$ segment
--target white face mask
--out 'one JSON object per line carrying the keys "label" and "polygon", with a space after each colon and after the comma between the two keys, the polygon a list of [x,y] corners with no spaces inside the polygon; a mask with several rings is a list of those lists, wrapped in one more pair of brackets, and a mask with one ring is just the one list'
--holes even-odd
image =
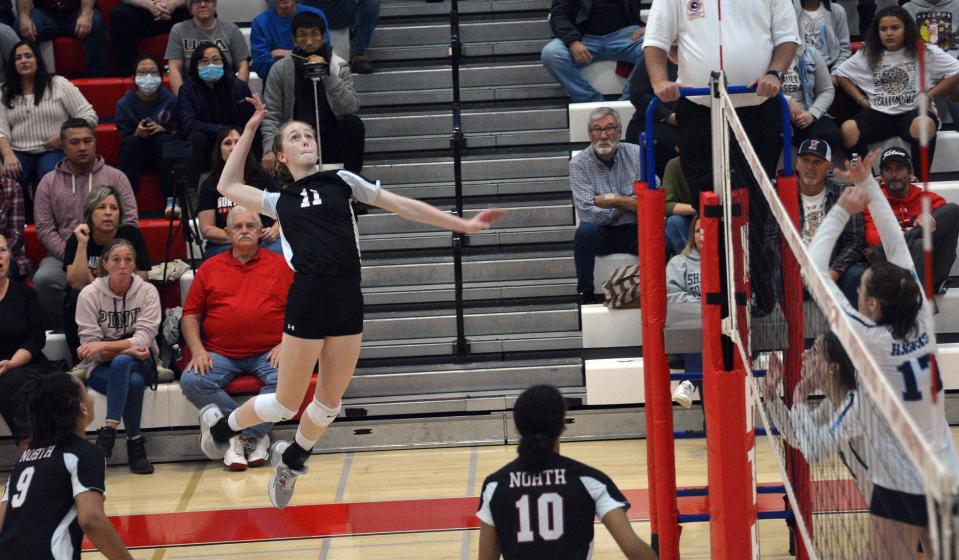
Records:
{"label": "white face mask", "polygon": [[159,88],[162,81],[159,75],[155,74],[149,74],[145,75],[136,75],[134,82],[138,89],[147,95],[153,95]]}

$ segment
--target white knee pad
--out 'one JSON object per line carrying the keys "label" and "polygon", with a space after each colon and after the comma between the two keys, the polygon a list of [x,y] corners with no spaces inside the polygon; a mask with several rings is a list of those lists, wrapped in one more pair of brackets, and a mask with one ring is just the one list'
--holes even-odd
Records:
{"label": "white knee pad", "polygon": [[259,395],[255,397],[254,408],[256,414],[261,421],[273,423],[291,419],[295,416],[297,411],[288,408],[278,401],[275,394],[269,394]]}
{"label": "white knee pad", "polygon": [[334,409],[331,409],[321,402],[315,399],[305,408],[305,413],[314,425],[318,427],[327,427],[333,422],[341,410],[341,404]]}

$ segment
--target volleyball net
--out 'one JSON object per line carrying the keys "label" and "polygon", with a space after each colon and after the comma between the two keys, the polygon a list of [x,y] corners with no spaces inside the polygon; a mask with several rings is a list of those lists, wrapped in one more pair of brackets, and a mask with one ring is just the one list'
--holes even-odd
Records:
{"label": "volleyball net", "polygon": [[[756,523],[764,488],[781,479],[785,521],[782,527],[797,558],[841,559],[882,558],[959,558],[956,521],[957,477],[940,434],[952,439],[944,418],[945,395],[936,365],[935,332],[930,301],[925,303],[920,318],[929,328],[922,341],[915,332],[905,338],[903,363],[890,372],[881,369],[857,322],[856,288],[843,275],[856,273],[843,264],[837,269],[818,267],[808,248],[829,207],[810,205],[801,219],[803,201],[787,155],[783,172],[770,180],[736,112],[735,95],[745,88],[726,88],[715,75],[711,89],[714,189],[701,195],[699,213],[703,239],[701,257],[703,392],[708,460],[712,558],[759,558],[763,543]],[[664,481],[673,465],[664,461],[663,430],[649,443],[656,456],[650,468],[655,532],[659,534],[661,558],[674,558],[678,536],[668,538],[677,515],[663,495],[671,488]],[[658,385],[664,378],[655,358],[646,362],[647,405],[658,423],[673,412]],[[648,289],[647,280],[657,283],[649,254],[640,256],[645,263],[643,312],[656,315],[656,288]],[[653,212],[643,207],[641,195],[640,228],[652,228]],[[757,290],[776,293],[774,305],[758,304]],[[654,343],[648,347],[644,323],[644,357],[661,349]],[[916,356],[911,350],[921,345],[930,351]],[[855,263],[866,269],[871,263],[864,258]],[[788,117],[783,121],[789,141]]]}

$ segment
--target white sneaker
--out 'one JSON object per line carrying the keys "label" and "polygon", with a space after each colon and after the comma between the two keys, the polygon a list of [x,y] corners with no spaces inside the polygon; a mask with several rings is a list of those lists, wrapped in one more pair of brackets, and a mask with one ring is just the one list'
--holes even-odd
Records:
{"label": "white sneaker", "polygon": [[271,441],[269,435],[265,435],[264,437],[256,439],[250,438],[245,438],[244,442],[246,450],[246,457],[248,466],[253,468],[262,466],[268,462],[270,458],[270,445]]}
{"label": "white sneaker", "polygon": [[680,383],[672,393],[672,400],[681,406],[687,409],[691,408],[692,402],[692,398],[695,387],[688,379]]}
{"label": "white sneaker", "polygon": [[199,416],[200,432],[200,445],[201,449],[208,458],[212,460],[218,460],[223,458],[227,449],[230,444],[216,442],[212,436],[211,429],[224,415],[217,406],[211,403],[207,405],[201,410]]}
{"label": "white sneaker", "polygon": [[228,448],[225,453],[223,460],[224,464],[232,471],[243,471],[247,469],[248,463],[246,457],[246,449],[244,441],[239,436],[235,436],[230,439]]}
{"label": "white sneaker", "polygon": [[292,469],[283,463],[282,453],[289,447],[290,443],[285,441],[278,441],[272,445],[270,463],[276,470],[268,486],[268,495],[273,506],[279,509],[285,508],[291,500],[297,476],[308,473],[308,468],[304,465],[301,470]]}

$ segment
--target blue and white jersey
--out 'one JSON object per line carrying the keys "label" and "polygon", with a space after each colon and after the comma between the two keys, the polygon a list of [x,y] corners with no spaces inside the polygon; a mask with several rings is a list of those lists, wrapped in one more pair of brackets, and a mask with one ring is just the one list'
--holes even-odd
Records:
{"label": "blue and white jersey", "polygon": [[[837,203],[827,215],[808,250],[840,304],[877,364],[882,375],[900,397],[904,406],[937,457],[941,458],[953,472],[959,473],[959,461],[944,412],[944,396],[941,385],[936,403],[932,402],[931,387],[932,363],[937,351],[929,316],[924,309],[918,314],[915,328],[907,339],[895,339],[889,327],[877,325],[850,305],[838,287],[828,276],[829,256],[850,215]],[[867,460],[873,481],[887,488],[915,494],[925,493],[918,474],[895,439],[886,431],[885,422],[878,419],[864,422],[871,445],[883,461]],[[858,185],[870,194],[869,210],[879,232],[888,261],[912,272],[914,279],[918,283],[911,257],[898,223],[886,199],[875,180],[871,178]],[[868,433],[872,430],[879,430],[882,425],[882,433]]]}

